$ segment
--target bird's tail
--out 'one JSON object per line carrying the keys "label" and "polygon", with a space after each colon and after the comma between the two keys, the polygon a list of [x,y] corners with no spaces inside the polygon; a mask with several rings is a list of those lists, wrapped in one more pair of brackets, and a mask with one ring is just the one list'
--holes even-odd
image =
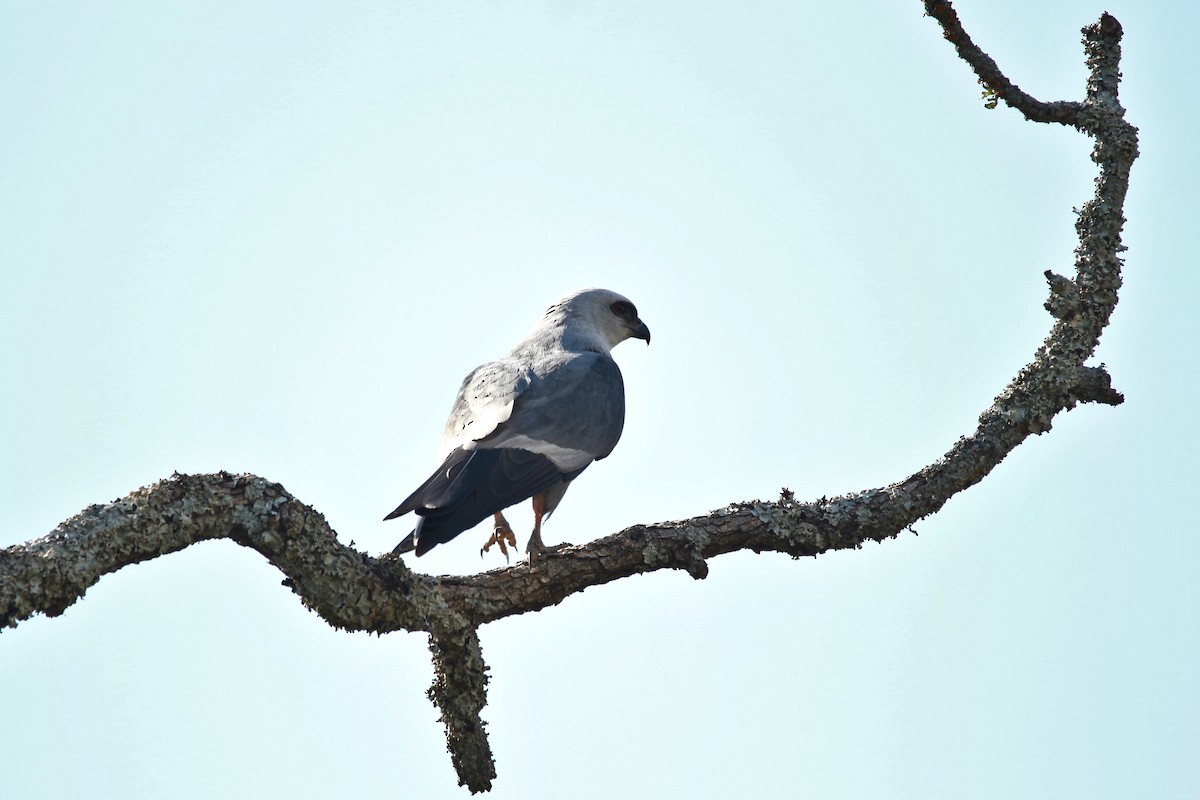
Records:
{"label": "bird's tail", "polygon": [[415,531],[410,533],[391,551],[395,555],[399,555],[413,551],[415,548]]}

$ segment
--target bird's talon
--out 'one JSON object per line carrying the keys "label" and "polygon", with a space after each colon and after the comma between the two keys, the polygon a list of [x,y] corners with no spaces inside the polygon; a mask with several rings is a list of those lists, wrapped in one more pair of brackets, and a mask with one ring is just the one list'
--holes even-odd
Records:
{"label": "bird's talon", "polygon": [[508,548],[510,545],[515,551],[517,546],[517,541],[514,533],[511,528],[506,525],[497,525],[494,529],[492,534],[481,549],[480,553],[481,557],[494,545],[498,546],[499,550],[505,557],[507,564],[510,560]]}

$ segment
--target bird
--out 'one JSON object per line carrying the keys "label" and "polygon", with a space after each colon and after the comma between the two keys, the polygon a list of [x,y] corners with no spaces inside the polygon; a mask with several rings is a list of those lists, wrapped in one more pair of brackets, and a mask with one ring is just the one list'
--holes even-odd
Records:
{"label": "bird", "polygon": [[625,339],[634,338],[650,342],[651,334],[631,300],[608,289],[588,288],[574,292],[552,304],[527,336],[503,357],[475,368],[462,382],[442,434],[438,469],[385,518],[385,522],[415,511],[417,518],[414,530],[395,547],[396,555],[413,551],[419,557],[492,516],[494,528],[480,555],[495,544],[508,559],[508,546],[516,547],[516,536],[501,512],[532,497],[534,525],[525,550],[530,565],[547,550],[541,538],[541,526],[561,501],[571,483],[594,461],[608,457],[621,437],[625,413],[623,377],[610,351]]}

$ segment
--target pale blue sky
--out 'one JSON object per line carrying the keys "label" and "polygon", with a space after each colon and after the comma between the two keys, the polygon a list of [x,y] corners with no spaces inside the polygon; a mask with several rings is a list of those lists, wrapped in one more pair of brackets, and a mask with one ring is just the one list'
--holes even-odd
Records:
{"label": "pale blue sky", "polygon": [[[624,441],[577,483],[545,531],[547,541],[584,541],[634,523],[686,517],[789,487],[805,499],[886,484],[940,456],[1032,354],[1049,327],[1042,271],[1071,269],[1073,209],[1091,195],[1090,142],[1070,130],[1026,123],[1011,109],[984,110],[974,78],[915,0],[867,3],[7,3],[0,5],[0,253],[5,289],[0,294],[0,545],[38,537],[84,507],[178,472],[249,471],[280,482],[368,552],[388,551],[409,528],[379,520],[432,469],[439,430],[461,376],[518,340],[552,299],[584,285],[604,285],[632,297],[655,336],[617,349],[630,404]],[[713,560],[707,581],[663,572],[593,589],[543,613],[499,622],[481,632],[492,681],[486,716],[500,771],[492,797],[1193,798],[1200,795],[1200,653],[1194,403],[1198,381],[1194,44],[1200,13],[1195,4],[1117,0],[1106,6],[1126,27],[1123,100],[1143,136],[1128,203],[1126,288],[1099,352],[1128,403],[1077,409],[1011,455],[991,476],[901,539],[803,562],[745,553]],[[221,541],[109,575],[58,620],[36,619],[0,636],[0,795],[17,798],[460,797],[435,711],[423,694],[432,677],[423,635],[343,635],[303,609],[258,555]],[[1078,31],[1106,9],[1095,2],[960,1],[965,26],[1018,84],[1042,99],[1079,98],[1085,74]],[[431,572],[483,570],[475,532],[416,563]]]}

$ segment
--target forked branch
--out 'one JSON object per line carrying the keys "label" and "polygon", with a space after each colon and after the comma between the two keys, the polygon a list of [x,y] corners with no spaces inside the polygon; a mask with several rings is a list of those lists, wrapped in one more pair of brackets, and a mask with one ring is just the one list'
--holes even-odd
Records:
{"label": "forked branch", "polygon": [[385,633],[400,630],[429,632],[436,677],[428,695],[441,711],[458,780],[474,792],[489,790],[496,773],[480,713],[486,701],[487,670],[479,646],[477,626],[509,616],[543,609],[591,586],[658,569],[683,569],[697,579],[706,577],[708,558],[740,550],[809,556],[893,537],[939,509],[950,497],[981,480],[1028,436],[1049,431],[1055,415],[1080,403],[1121,404],[1104,366],[1087,366],[1115,306],[1121,282],[1120,238],[1130,167],[1137,155],[1137,130],[1126,121],[1118,97],[1121,27],[1108,13],[1083,31],[1089,74],[1084,100],[1045,103],[1021,91],[967,35],[949,1],[926,0],[925,8],[986,86],[1032,121],[1067,124],[1093,136],[1099,173],[1093,197],[1080,210],[1074,271],[1070,277],[1047,272],[1052,329],[1034,357],[982,413],[975,431],[952,445],[942,458],[894,484],[835,498],[800,503],[785,488],[779,500],[736,503],[693,519],[634,527],[584,545],[555,548],[531,569],[526,563],[473,576],[437,577],[415,573],[396,557],[373,558],[339,542],[323,517],[275,484],[252,475],[175,475],[110,504],[89,507],[42,538],[0,551],[0,626],[11,627],[35,614],[60,615],[105,574],[209,539],[226,538],[259,552],[286,575],[285,581],[307,606],[338,628]]}

